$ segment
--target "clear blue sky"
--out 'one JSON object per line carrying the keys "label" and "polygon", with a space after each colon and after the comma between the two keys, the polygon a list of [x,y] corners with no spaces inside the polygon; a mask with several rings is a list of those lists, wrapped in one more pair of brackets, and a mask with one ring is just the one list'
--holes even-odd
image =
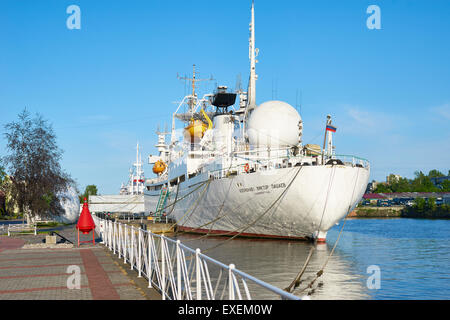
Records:
{"label": "clear blue sky", "polygon": [[[134,159],[136,141],[142,145],[144,154],[155,153],[156,136],[154,132],[158,124],[170,123],[170,117],[185,92],[185,84],[176,78],[177,73],[189,75],[195,62],[202,77],[214,76],[218,83],[234,88],[238,74],[242,75],[242,83],[246,87],[248,76],[248,25],[250,18],[250,1],[238,0],[220,1],[210,0],[180,1],[20,0],[1,0],[0,5],[0,126],[16,119],[19,112],[26,106],[31,112],[39,112],[53,124],[61,148],[65,151],[62,166],[77,180],[80,191],[88,184],[96,184],[102,194],[117,193],[122,182],[126,182],[129,168]],[[415,170],[429,171],[434,168],[447,172],[450,166],[450,1],[424,1],[420,0],[372,1],[268,1],[256,0],[256,45],[260,50],[257,67],[257,104],[275,98],[296,105],[296,91],[301,91],[301,114],[304,121],[304,142],[321,144],[326,114],[331,114],[338,129],[334,139],[339,154],[354,154],[369,159],[372,164],[371,179],[382,180],[391,172],[412,178]],[[81,30],[69,30],[66,26],[66,7],[76,3],[81,9]],[[381,30],[369,30],[366,26],[367,6],[377,4],[381,10]],[[0,155],[5,154],[5,138],[0,136]],[[201,92],[214,88],[214,82],[202,85]],[[147,163],[144,168],[148,176],[153,175]]]}

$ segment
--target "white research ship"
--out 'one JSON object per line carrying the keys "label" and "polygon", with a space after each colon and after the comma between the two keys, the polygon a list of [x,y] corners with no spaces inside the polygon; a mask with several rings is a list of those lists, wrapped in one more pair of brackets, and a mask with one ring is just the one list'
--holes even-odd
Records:
{"label": "white research ship", "polygon": [[[195,90],[196,80],[195,65],[192,79],[192,94],[185,96],[173,115],[171,132],[158,132],[157,156],[149,156],[156,178],[146,180],[144,194],[153,201],[156,213],[164,214],[175,219],[179,230],[210,235],[241,236],[283,239],[313,239],[319,242],[325,241],[328,230],[348,214],[360,200],[366,188],[370,172],[370,166],[367,160],[353,156],[341,156],[336,154],[331,135],[337,130],[332,124],[331,116],[327,116],[323,146],[302,144],[302,120],[295,108],[282,101],[268,101],[256,106],[256,76],[255,68],[258,51],[255,47],[254,5],[252,3],[249,45],[250,73],[248,91],[228,92],[227,87],[218,87],[216,91],[199,98]],[[186,127],[179,129],[175,128],[176,119],[184,123]],[[233,108],[237,96],[239,107]],[[166,142],[166,135],[170,135],[170,142]]]}

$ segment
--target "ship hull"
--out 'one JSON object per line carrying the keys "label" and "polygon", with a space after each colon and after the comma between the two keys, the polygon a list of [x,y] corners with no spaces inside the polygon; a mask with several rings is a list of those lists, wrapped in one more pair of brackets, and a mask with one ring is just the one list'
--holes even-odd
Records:
{"label": "ship hull", "polygon": [[208,174],[202,174],[180,184],[178,190],[172,190],[168,204],[176,202],[173,207],[167,209],[167,213],[176,220],[179,230],[190,232],[214,235],[300,240],[313,238],[319,241],[325,241],[327,231],[349,213],[360,200],[366,188],[370,173],[368,168],[336,165],[332,166],[306,166],[271,170],[239,175],[220,179],[208,179]]}

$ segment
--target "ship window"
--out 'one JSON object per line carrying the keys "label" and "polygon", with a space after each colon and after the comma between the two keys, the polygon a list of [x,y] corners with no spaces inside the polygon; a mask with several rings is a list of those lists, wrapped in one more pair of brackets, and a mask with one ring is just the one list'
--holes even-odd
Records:
{"label": "ship window", "polygon": [[195,172],[193,173],[188,175],[189,180],[190,179],[196,176],[197,174],[197,172]]}

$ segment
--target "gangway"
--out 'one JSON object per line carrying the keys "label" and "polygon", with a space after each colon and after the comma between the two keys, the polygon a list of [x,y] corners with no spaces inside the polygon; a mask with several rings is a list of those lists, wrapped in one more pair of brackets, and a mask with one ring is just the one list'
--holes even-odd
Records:
{"label": "gangway", "polygon": [[167,199],[170,193],[167,187],[163,187],[165,188],[162,188],[158,202],[155,213],[155,215],[160,215],[162,214],[161,210],[165,207],[167,200]]}

